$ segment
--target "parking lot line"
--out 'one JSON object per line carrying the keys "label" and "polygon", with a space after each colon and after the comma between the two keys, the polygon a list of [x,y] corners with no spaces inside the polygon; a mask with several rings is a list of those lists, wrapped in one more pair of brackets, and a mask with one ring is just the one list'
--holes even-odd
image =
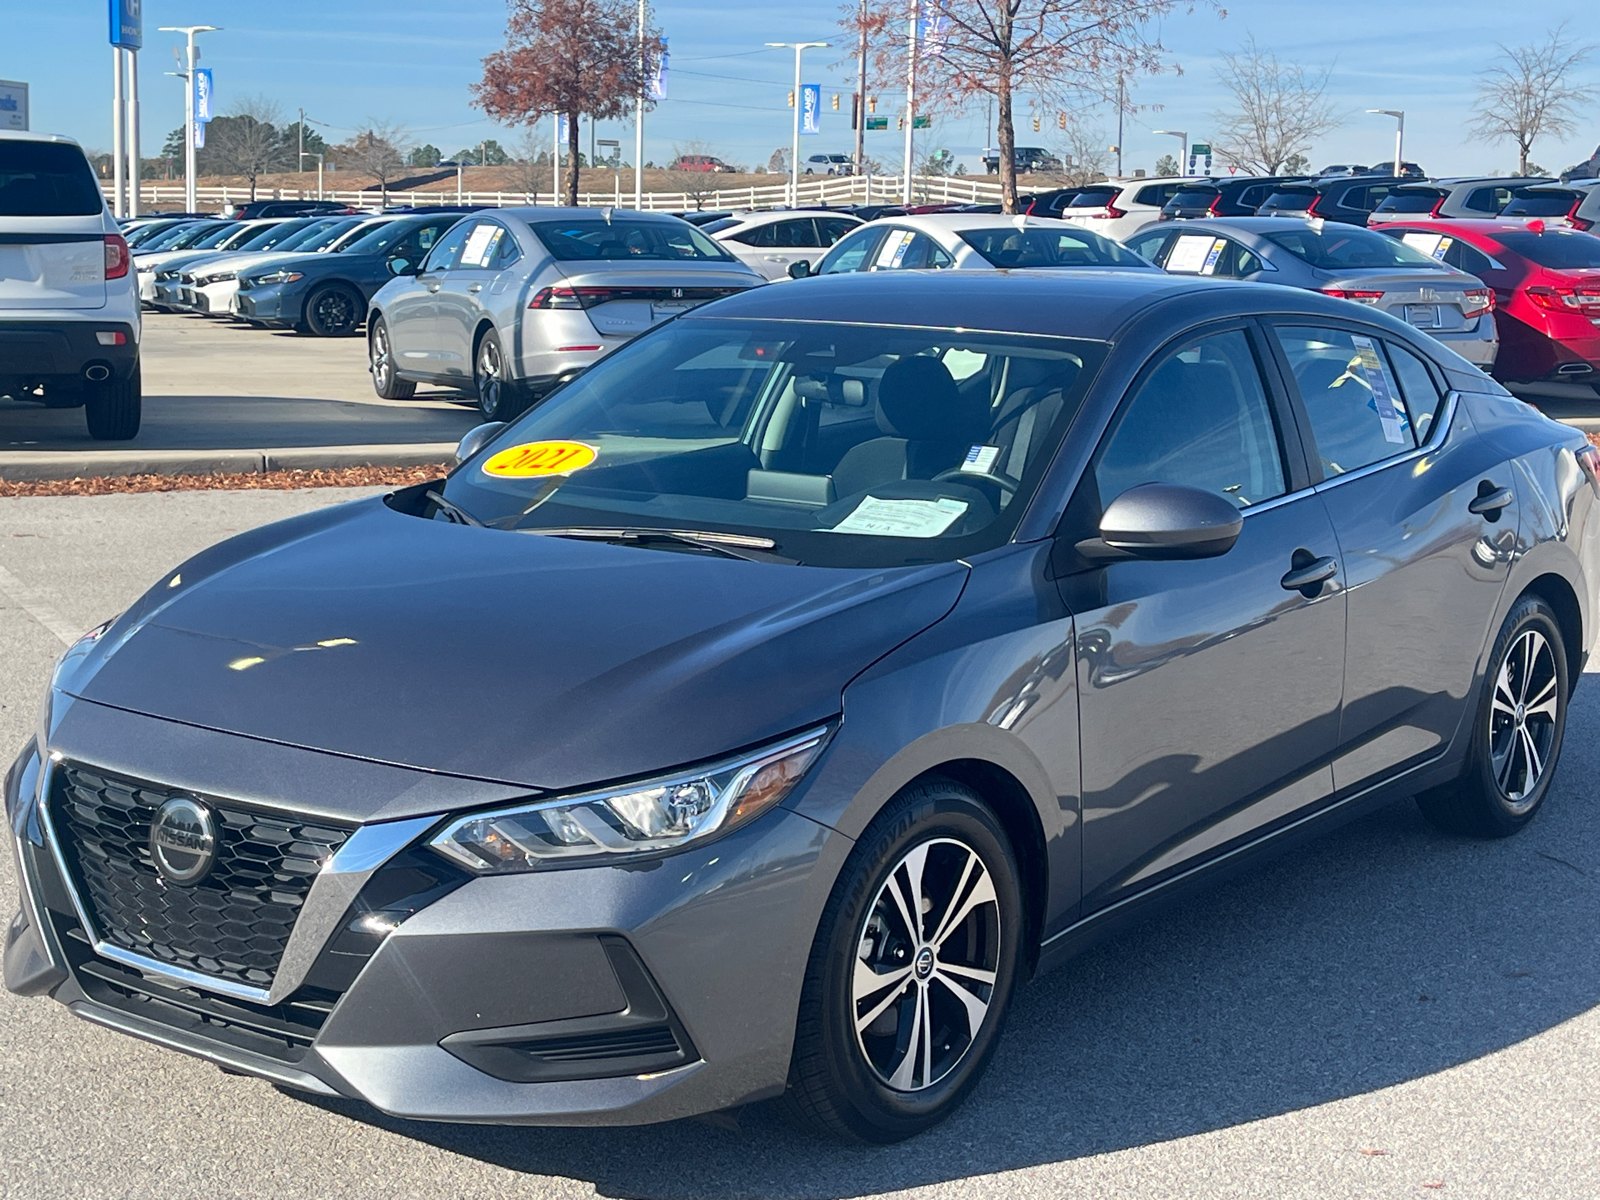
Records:
{"label": "parking lot line", "polygon": [[13,602],[68,647],[74,643],[83,631],[67,620],[41,592],[29,587],[4,567],[0,565],[0,592]]}

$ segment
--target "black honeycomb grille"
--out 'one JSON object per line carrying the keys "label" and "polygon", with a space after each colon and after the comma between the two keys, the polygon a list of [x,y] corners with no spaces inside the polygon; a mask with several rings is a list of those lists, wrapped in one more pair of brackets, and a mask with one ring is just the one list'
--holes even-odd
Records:
{"label": "black honeycomb grille", "polygon": [[172,965],[236,983],[268,989],[316,873],[349,836],[352,830],[244,807],[228,801],[203,798],[217,819],[217,863],[203,881],[188,888],[171,884],[156,871],[148,846],[151,822],[162,803],[182,792],[65,763],[56,768],[51,811],[74,886],[100,938],[111,945]]}

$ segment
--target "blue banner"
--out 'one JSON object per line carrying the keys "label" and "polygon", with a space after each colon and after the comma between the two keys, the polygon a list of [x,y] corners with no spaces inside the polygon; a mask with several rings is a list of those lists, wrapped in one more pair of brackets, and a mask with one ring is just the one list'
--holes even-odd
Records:
{"label": "blue banner", "polygon": [[803,84],[801,90],[801,134],[820,134],[821,92],[819,84]]}
{"label": "blue banner", "polygon": [[110,44],[114,46],[134,50],[142,49],[142,0],[109,0]]}
{"label": "blue banner", "polygon": [[651,100],[664,100],[667,96],[669,58],[668,43],[668,38],[662,37],[660,44],[660,56],[656,72],[648,85],[648,95]]}
{"label": "blue banner", "polygon": [[201,124],[211,121],[214,115],[214,91],[212,70],[207,68],[196,68],[194,72],[195,102],[194,107],[196,123]]}

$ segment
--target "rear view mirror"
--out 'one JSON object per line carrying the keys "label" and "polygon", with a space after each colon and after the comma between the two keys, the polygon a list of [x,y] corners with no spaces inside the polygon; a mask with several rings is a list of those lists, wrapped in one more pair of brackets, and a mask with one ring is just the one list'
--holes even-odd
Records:
{"label": "rear view mirror", "polygon": [[1145,484],[1127,490],[1108,505],[1100,523],[1100,537],[1078,543],[1078,552],[1090,559],[1134,557],[1157,560],[1195,559],[1219,556],[1233,547],[1242,529],[1242,515],[1233,502],[1216,493],[1192,487],[1168,484]]}
{"label": "rear view mirror", "polygon": [[798,260],[791,263],[787,269],[787,273],[791,279],[799,279],[807,277],[811,274],[811,264],[804,260]]}
{"label": "rear view mirror", "polygon": [[458,444],[455,454],[455,463],[459,465],[471,458],[506,427],[506,422],[489,422],[475,427],[465,434]]}

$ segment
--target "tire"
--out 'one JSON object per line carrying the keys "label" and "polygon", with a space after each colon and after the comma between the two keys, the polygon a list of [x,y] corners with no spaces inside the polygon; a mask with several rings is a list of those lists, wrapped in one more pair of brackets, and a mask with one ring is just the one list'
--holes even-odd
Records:
{"label": "tire", "polygon": [[1548,793],[1562,745],[1571,688],[1563,637],[1555,613],[1540,596],[1522,596],[1506,619],[1496,639],[1476,713],[1465,768],[1457,780],[1417,796],[1418,806],[1431,823],[1451,833],[1487,838],[1512,836],[1532,820]]}
{"label": "tire", "polygon": [[380,316],[372,319],[368,330],[369,353],[369,364],[376,394],[384,399],[410,399],[415,395],[417,383],[398,378],[395,371],[391,346],[385,320]]}
{"label": "tire", "polygon": [[[1016,980],[1023,921],[1018,874],[1011,846],[994,815],[971,789],[937,776],[906,789],[873,821],[852,850],[824,911],[804,979],[786,1102],[793,1116],[803,1124],[841,1139],[882,1144],[902,1140],[935,1125],[958,1107],[979,1080],[994,1050]],[[941,929],[910,931],[903,913],[908,889],[922,893],[917,905],[947,921],[956,900],[959,923],[935,945]],[[920,1036],[924,1020],[937,1030],[930,1040]],[[887,989],[872,976],[891,980]]]}
{"label": "tire", "polygon": [[85,399],[85,413],[88,430],[92,438],[98,440],[130,440],[139,433],[142,414],[142,381],[140,365],[136,362],[128,378],[124,380],[113,380],[97,385],[89,385]]}
{"label": "tire", "polygon": [[474,392],[479,410],[486,421],[509,421],[519,409],[516,386],[505,377],[504,357],[497,333],[491,329],[483,334],[474,355]]}
{"label": "tire", "polygon": [[320,337],[341,337],[353,335],[360,326],[364,315],[364,302],[359,295],[345,285],[333,284],[321,287],[312,292],[306,301],[304,322],[310,334]]}

